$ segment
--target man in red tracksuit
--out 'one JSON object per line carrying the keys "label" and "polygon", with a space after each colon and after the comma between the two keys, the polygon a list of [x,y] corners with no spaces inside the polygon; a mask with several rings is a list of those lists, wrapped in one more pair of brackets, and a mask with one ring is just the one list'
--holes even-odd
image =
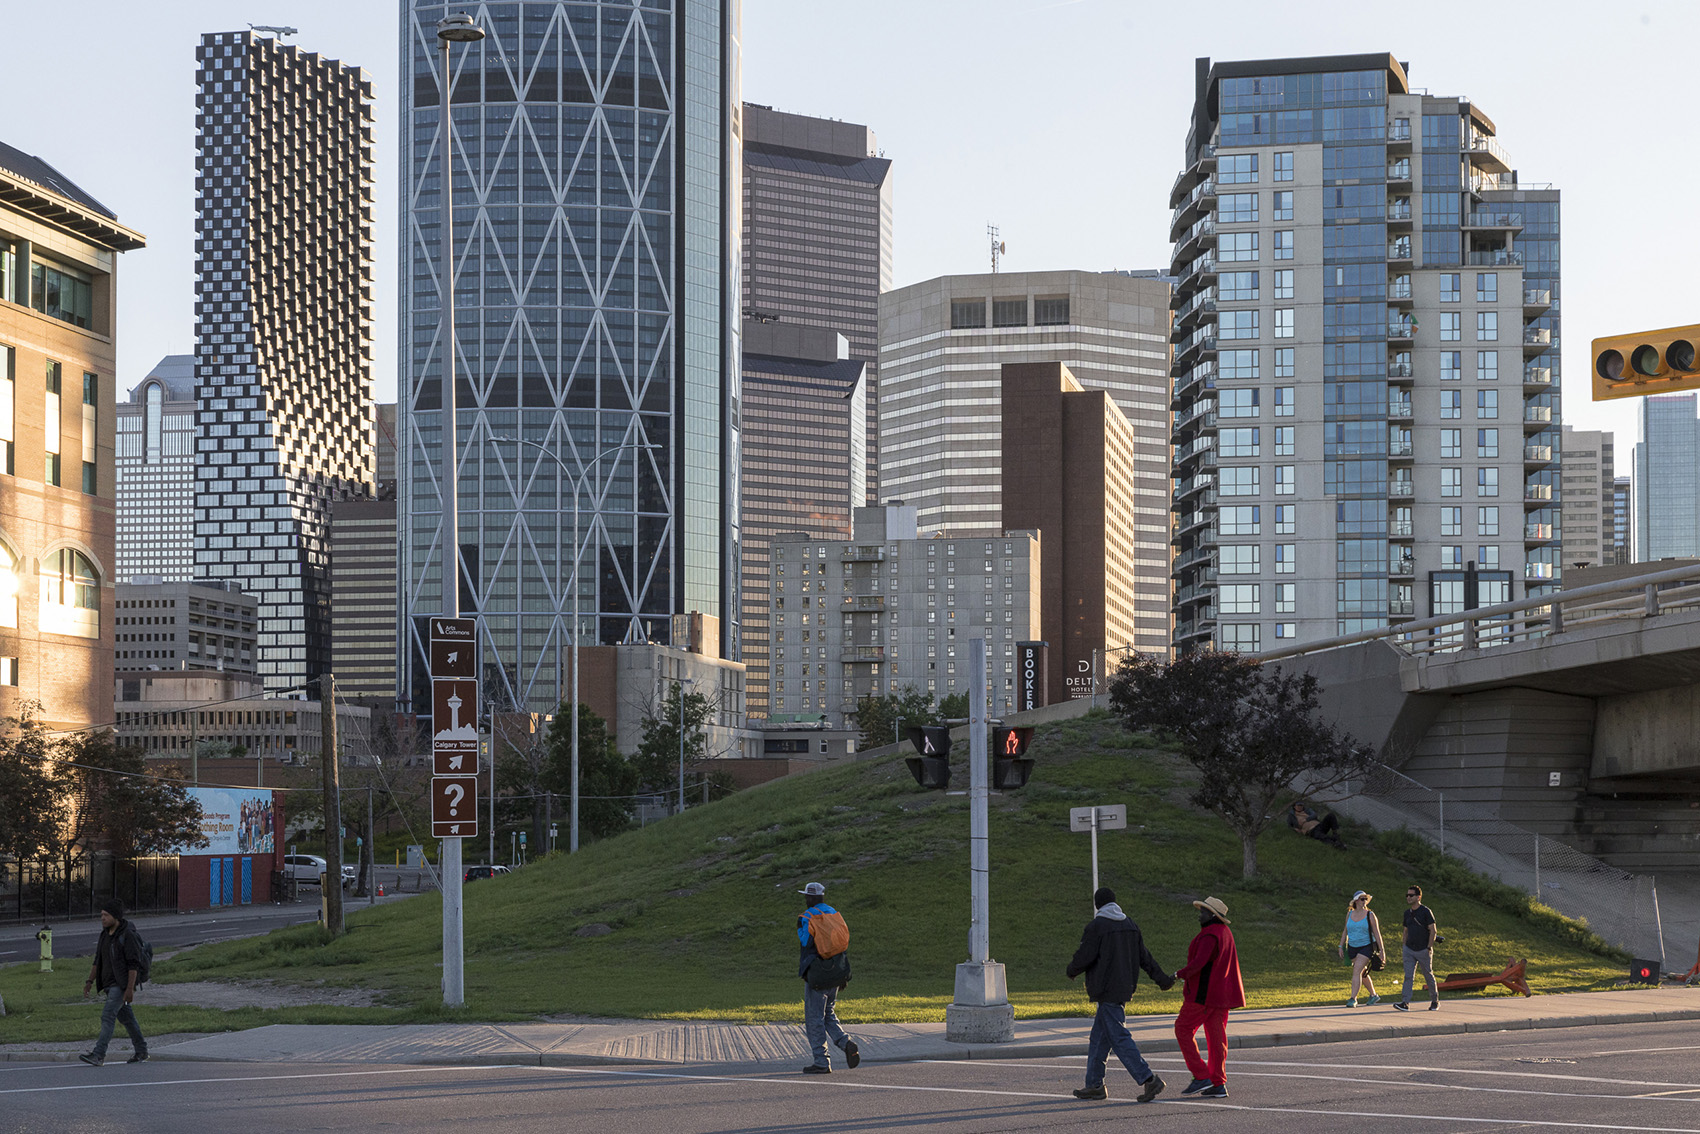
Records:
{"label": "man in red tracksuit", "polygon": [[[1226,1056],[1226,1027],[1229,1010],[1246,1005],[1234,938],[1230,930],[1225,903],[1214,896],[1191,904],[1198,909],[1201,929],[1190,944],[1186,965],[1174,975],[1184,983],[1183,1005],[1175,1023],[1175,1033],[1193,1080],[1181,1095],[1211,1098],[1227,1098],[1225,1066]],[[1195,1037],[1201,1025],[1206,1035],[1208,1064],[1198,1054]]]}

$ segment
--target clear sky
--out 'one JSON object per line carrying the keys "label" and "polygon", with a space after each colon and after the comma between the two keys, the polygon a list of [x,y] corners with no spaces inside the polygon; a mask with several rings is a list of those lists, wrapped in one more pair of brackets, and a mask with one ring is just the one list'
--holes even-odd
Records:
{"label": "clear sky", "polygon": [[[1581,427],[1617,430],[1620,453],[1634,437],[1634,401],[1589,402],[1588,340],[1597,335],[1700,321],[1693,266],[1700,229],[1700,83],[1685,60],[1700,37],[1700,3],[1664,0],[1285,5],[1243,0],[1165,4],[1139,0],[743,0],[744,97],[779,109],[868,123],[894,165],[897,284],[989,268],[986,224],[1000,226],[1008,270],[1143,268],[1167,265],[1167,194],[1181,161],[1196,56],[1229,59],[1389,51],[1409,63],[1412,85],[1442,96],[1468,95],[1492,118],[1524,184],[1552,183],[1563,189],[1565,420]],[[128,390],[161,355],[192,349],[194,50],[199,34],[259,23],[299,27],[294,43],[365,68],[375,84],[377,181],[375,372],[380,399],[394,398],[398,5],[392,0],[164,0],[75,0],[13,5],[7,16],[6,96],[0,100],[0,140],[45,158],[149,238],[148,249],[122,257],[119,390]]]}

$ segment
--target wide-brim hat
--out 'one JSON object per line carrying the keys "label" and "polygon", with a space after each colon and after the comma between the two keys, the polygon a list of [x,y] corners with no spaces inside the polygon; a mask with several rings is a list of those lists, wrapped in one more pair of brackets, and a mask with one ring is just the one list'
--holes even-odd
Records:
{"label": "wide-brim hat", "polygon": [[1200,901],[1194,900],[1191,904],[1196,908],[1206,910],[1210,912],[1225,924],[1230,924],[1227,914],[1228,910],[1226,904],[1218,898],[1212,896]]}
{"label": "wide-brim hat", "polygon": [[1364,899],[1367,902],[1373,899],[1373,895],[1363,890],[1358,890],[1353,895],[1351,901],[1354,902],[1360,898]]}

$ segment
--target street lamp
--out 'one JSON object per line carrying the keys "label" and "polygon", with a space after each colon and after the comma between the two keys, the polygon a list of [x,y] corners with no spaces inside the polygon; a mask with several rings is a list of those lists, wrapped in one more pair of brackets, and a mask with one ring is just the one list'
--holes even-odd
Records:
{"label": "street lamp", "polygon": [[682,814],[686,807],[685,794],[685,697],[684,687],[696,684],[695,679],[683,678],[676,683],[679,703],[679,813]]}
{"label": "street lamp", "polygon": [[[453,245],[453,200],[450,42],[473,43],[486,36],[470,14],[458,13],[440,20],[436,32],[441,49],[440,126],[442,137],[441,264],[439,275],[443,325],[443,358],[441,396],[443,470],[442,607],[445,617],[459,618],[458,521],[458,485],[455,299]],[[443,992],[445,1007],[461,1007],[464,1003],[464,960],[462,906],[462,839],[453,836],[444,842],[443,954],[444,958]]]}
{"label": "street lamp", "polygon": [[[492,436],[491,441],[513,443],[538,450],[554,461],[574,486],[573,515],[573,563],[570,578],[574,615],[571,638],[571,792],[569,838],[569,853],[576,853],[579,846],[580,755],[579,732],[579,653],[580,619],[579,570],[582,553],[580,545],[580,498],[583,488],[583,479],[604,458],[626,450],[648,452],[661,447],[649,443],[625,442],[602,451],[583,463],[580,471],[576,475],[555,452],[543,444],[505,436]],[[557,702],[559,698],[559,676],[557,667]]]}

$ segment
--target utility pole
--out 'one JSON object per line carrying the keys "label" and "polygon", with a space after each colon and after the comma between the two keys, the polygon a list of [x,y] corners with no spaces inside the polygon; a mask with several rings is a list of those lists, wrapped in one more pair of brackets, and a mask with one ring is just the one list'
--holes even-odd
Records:
{"label": "utility pole", "polygon": [[341,936],[344,930],[341,878],[342,850],[338,746],[334,676],[326,672],[319,678],[321,714],[321,758],[326,840],[326,875],[320,880],[326,911],[326,926],[333,938]]}
{"label": "utility pole", "polygon": [[367,793],[368,797],[366,843],[366,872],[365,883],[370,906],[374,905],[377,888],[375,881],[375,834],[373,796],[373,785],[369,783]]}

